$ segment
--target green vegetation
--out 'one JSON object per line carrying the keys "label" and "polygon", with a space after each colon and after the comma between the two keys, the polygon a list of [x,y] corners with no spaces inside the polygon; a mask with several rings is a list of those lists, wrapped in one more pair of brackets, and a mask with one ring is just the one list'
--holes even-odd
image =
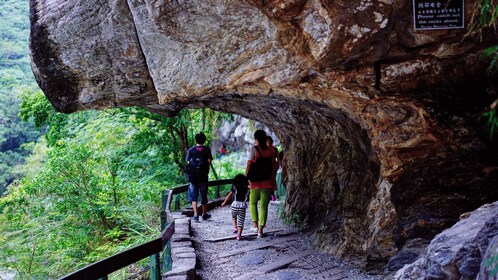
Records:
{"label": "green vegetation", "polygon": [[28,19],[29,11],[29,1],[1,1],[0,17],[2,22],[0,26],[0,105],[0,149],[0,196],[6,188],[9,183],[21,178],[14,171],[19,165],[23,163],[24,159],[30,152],[33,145],[24,145],[27,143],[35,141],[39,136],[39,132],[33,129],[33,125],[23,122],[18,116],[18,112],[20,100],[19,95],[24,91],[28,91],[33,90],[36,86],[30,68],[30,64],[27,45],[29,33],[29,23]]}
{"label": "green vegetation", "polygon": [[[161,190],[185,183],[185,154],[188,147],[194,143],[193,136],[195,132],[204,131],[209,137],[215,126],[230,116],[205,109],[199,110],[184,110],[175,118],[166,118],[139,108],[130,108],[99,111],[88,111],[67,115],[56,113],[34,81],[31,71],[27,45],[29,33],[29,1],[0,0],[1,5],[0,46],[0,195],[0,270],[15,271],[19,279],[38,279],[56,278],[81,267],[156,237],[159,231],[159,211]],[[231,165],[235,155],[214,161],[214,168],[222,178],[230,177],[241,170]],[[112,278],[124,278],[127,272],[116,272]]]}
{"label": "green vegetation", "polygon": [[487,120],[487,124],[489,128],[490,132],[489,132],[491,140],[493,137],[498,127],[498,122],[497,107],[498,99],[494,101],[490,107],[490,110],[487,111],[483,113],[483,117]]}
{"label": "green vegetation", "polygon": [[[39,126],[47,126],[46,141],[40,141],[33,147],[34,151],[46,152],[45,164],[38,166],[39,173],[27,176],[17,184],[9,187],[9,195],[0,200],[1,219],[0,234],[6,242],[0,250],[0,266],[17,271],[19,278],[46,277],[55,278],[82,266],[101,259],[155,237],[159,231],[159,211],[161,190],[180,184],[186,183],[183,171],[186,148],[193,144],[193,133],[203,130],[209,135],[212,130],[226,115],[209,110],[183,110],[176,118],[166,118],[139,108],[130,108],[99,111],[87,111],[66,115],[54,112],[40,91],[23,96],[20,114],[25,120],[32,120]],[[215,168],[223,176],[230,176],[234,171],[229,161],[225,163],[216,163]],[[32,158],[44,158],[36,152],[27,161],[27,165],[33,162]]]}
{"label": "green vegetation", "polygon": [[[471,20],[472,22],[470,30],[474,30],[493,29],[496,34],[496,25],[498,21],[498,0],[480,0],[476,3],[477,7],[476,12]],[[498,123],[498,117],[497,110],[498,98],[490,106],[488,111],[487,111],[482,115],[487,121],[491,139],[497,133]],[[498,46],[492,46],[485,50],[484,57],[489,59],[488,72],[492,75],[496,75],[498,64]]]}
{"label": "green vegetation", "polygon": [[293,227],[301,230],[305,230],[309,229],[307,224],[302,221],[304,221],[302,213],[296,212],[291,215],[285,212],[285,203],[282,203],[278,205],[277,212],[277,216],[282,220],[284,224],[289,225]]}

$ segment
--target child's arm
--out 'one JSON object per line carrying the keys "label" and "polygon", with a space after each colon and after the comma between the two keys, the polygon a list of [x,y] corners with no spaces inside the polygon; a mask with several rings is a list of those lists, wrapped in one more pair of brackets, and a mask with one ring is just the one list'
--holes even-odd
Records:
{"label": "child's arm", "polygon": [[230,192],[226,197],[224,201],[221,205],[222,207],[226,205],[226,203],[230,200],[233,195],[233,192]]}

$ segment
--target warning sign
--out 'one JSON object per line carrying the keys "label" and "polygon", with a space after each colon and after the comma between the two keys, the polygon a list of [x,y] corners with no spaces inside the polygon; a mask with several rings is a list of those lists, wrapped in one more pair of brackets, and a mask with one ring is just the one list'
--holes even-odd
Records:
{"label": "warning sign", "polygon": [[413,0],[413,8],[414,26],[415,30],[445,29],[464,28],[464,0],[436,0],[432,1],[428,0]]}

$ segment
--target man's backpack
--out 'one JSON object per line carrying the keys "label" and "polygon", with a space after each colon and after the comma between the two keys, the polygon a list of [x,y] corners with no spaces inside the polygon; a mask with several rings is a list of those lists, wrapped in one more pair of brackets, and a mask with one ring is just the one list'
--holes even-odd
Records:
{"label": "man's backpack", "polygon": [[199,182],[206,181],[208,176],[209,170],[209,165],[205,150],[203,146],[194,146],[191,152],[191,156],[187,165],[187,178],[189,182],[197,183]]}
{"label": "man's backpack", "polygon": [[251,163],[247,176],[248,180],[252,182],[257,182],[266,180],[270,179],[272,174],[273,168],[272,161],[273,159],[269,157],[262,157],[258,146],[255,146],[256,151],[257,153],[255,162]]}

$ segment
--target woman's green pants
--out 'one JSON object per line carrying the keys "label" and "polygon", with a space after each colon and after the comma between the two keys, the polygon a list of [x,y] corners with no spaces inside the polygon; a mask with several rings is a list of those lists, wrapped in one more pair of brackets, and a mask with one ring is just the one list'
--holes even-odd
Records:
{"label": "woman's green pants", "polygon": [[[250,205],[251,217],[253,222],[257,222],[262,227],[266,226],[266,222],[268,213],[268,205],[270,201],[272,192],[274,191],[270,190],[256,189],[250,189]],[[258,217],[258,208],[257,210],[258,199],[260,202],[260,207],[259,220]]]}

